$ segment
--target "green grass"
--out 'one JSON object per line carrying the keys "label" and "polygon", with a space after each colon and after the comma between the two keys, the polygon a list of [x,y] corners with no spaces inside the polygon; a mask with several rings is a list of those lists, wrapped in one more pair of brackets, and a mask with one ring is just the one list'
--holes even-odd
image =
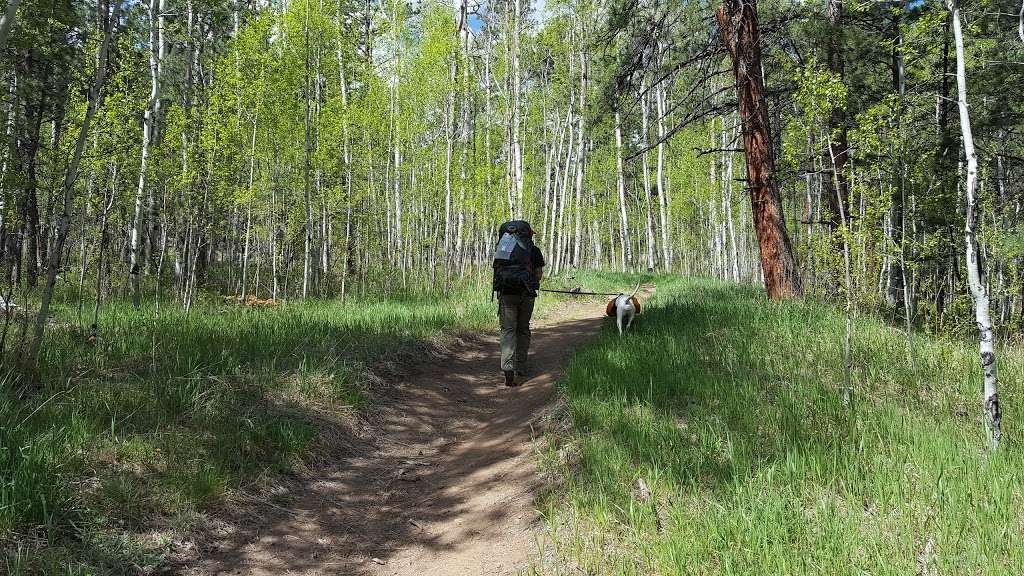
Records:
{"label": "green grass", "polygon": [[[575,355],[561,382],[573,431],[554,435],[542,461],[558,480],[541,502],[562,560],[588,574],[1016,574],[1024,570],[1024,500],[1021,479],[1024,462],[1015,407],[1021,405],[1022,353],[1003,349],[999,358],[1005,419],[1003,448],[995,455],[987,453],[980,423],[980,373],[974,343],[917,335],[915,368],[911,368],[902,332],[869,318],[858,319],[854,344],[854,404],[841,405],[843,313],[813,302],[768,303],[758,288],[660,277],[657,295],[626,338],[620,339],[609,322],[599,340]],[[625,277],[612,277],[611,284],[630,283]]]}
{"label": "green grass", "polygon": [[315,452],[326,412],[340,416],[371,408],[366,391],[366,369],[411,345],[453,331],[489,328],[496,324],[495,307],[484,288],[470,286],[443,297],[406,297],[386,300],[312,301],[256,310],[208,296],[187,315],[179,307],[165,303],[159,315],[151,303],[137,311],[125,303],[113,303],[102,310],[99,341],[91,345],[81,330],[73,327],[77,307],[69,299],[59,303],[40,358],[41,390],[20,401],[10,378],[0,382],[0,573],[120,573],[130,564],[157,566],[172,532],[193,524],[231,490],[289,470]]}

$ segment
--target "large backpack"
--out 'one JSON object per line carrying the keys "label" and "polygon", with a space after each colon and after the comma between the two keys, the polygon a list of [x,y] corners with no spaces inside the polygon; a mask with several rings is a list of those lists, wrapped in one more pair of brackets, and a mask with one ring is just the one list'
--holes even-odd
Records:
{"label": "large backpack", "polygon": [[532,230],[528,222],[519,219],[502,224],[498,230],[498,243],[494,254],[493,267],[494,271],[492,285],[495,292],[512,295],[533,294],[540,287],[534,276],[534,268],[531,256],[533,251]]}

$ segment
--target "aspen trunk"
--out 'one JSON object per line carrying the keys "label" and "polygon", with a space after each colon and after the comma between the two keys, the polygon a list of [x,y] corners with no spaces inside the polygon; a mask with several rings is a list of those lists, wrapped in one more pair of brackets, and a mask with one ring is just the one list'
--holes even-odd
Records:
{"label": "aspen trunk", "polygon": [[33,334],[25,355],[21,359],[25,368],[34,371],[49,314],[49,306],[51,302],[63,252],[63,248],[70,228],[74,198],[74,189],[85,145],[88,139],[92,121],[102,101],[112,33],[119,15],[120,3],[117,3],[110,15],[105,14],[98,21],[106,23],[103,40],[98,48],[96,73],[89,91],[85,116],[75,144],[73,155],[64,172],[62,191],[63,200],[62,209],[57,226],[55,245],[48,253],[46,282],[41,298],[40,306],[34,325]]}
{"label": "aspen trunk", "polygon": [[19,0],[7,0],[7,5],[3,14],[0,14],[0,52],[6,48],[7,38],[10,30],[13,26],[15,21]]}
{"label": "aspen trunk", "polygon": [[[834,229],[841,227],[840,217],[850,217],[840,204],[847,204],[849,197],[849,187],[846,174],[846,165],[848,161],[848,143],[846,121],[846,104],[833,107],[830,111],[826,129],[829,133],[829,149],[827,153],[834,176],[826,180],[826,195],[832,211],[832,225]],[[827,62],[830,72],[844,82],[845,66],[843,50],[843,37],[842,16],[843,0],[826,0],[826,17],[828,24],[828,41],[826,51]]]}
{"label": "aspen trunk", "polygon": [[[890,228],[892,245],[898,252],[898,259],[895,254],[890,260],[888,271],[889,278],[887,286],[888,290],[886,297],[888,304],[895,306],[901,304],[900,300],[906,293],[904,268],[905,254],[904,232],[905,224],[905,189],[907,169],[907,162],[894,149],[891,156],[896,159],[899,167],[899,177],[891,193]],[[893,23],[895,34],[892,56],[893,83],[898,95],[897,126],[902,126],[903,106],[905,91],[905,68],[903,56],[903,40],[900,28],[900,17],[896,16]]]}
{"label": "aspen trunk", "polygon": [[575,222],[575,242],[572,262],[575,267],[580,265],[580,241],[582,233],[582,212],[581,203],[585,164],[585,142],[586,138],[585,121],[588,67],[585,53],[581,52],[579,56],[580,62],[580,85],[577,140],[575,200],[576,213]]}
{"label": "aspen trunk", "polygon": [[644,84],[641,84],[641,123],[641,145],[644,151],[642,156],[643,183],[645,202],[646,253],[648,271],[653,271],[655,267],[655,244],[653,226],[652,199],[650,175],[650,166],[648,150],[649,144],[649,127],[650,99]]}
{"label": "aspen trunk", "polygon": [[313,121],[311,96],[312,82],[310,77],[311,71],[311,64],[309,22],[309,7],[308,2],[304,9],[305,17],[303,30],[304,34],[305,73],[304,80],[304,163],[303,184],[305,216],[303,264],[302,298],[307,298],[309,290],[312,263],[312,259],[313,224],[311,190],[312,186],[312,125]]}
{"label": "aspen trunk", "polygon": [[506,43],[507,49],[507,90],[509,95],[508,154],[509,195],[510,215],[514,218],[523,216],[523,204],[524,182],[522,147],[520,136],[522,119],[521,98],[520,44],[522,8],[520,0],[512,0],[506,8],[509,21]]}
{"label": "aspen trunk", "polygon": [[1018,28],[1018,34],[1022,42],[1024,42],[1024,1],[1022,1],[1021,10],[1020,8],[1018,19],[1019,17]]}
{"label": "aspen trunk", "polygon": [[623,255],[621,271],[625,272],[632,264],[631,242],[629,238],[628,218],[627,213],[624,170],[623,165],[622,151],[621,118],[620,113],[616,109],[615,117],[616,170],[620,219],[619,235],[621,254]]}
{"label": "aspen trunk", "polygon": [[116,193],[118,167],[116,161],[112,169],[111,184],[101,217],[99,231],[95,289],[95,297],[93,310],[91,330],[97,330],[99,312],[103,290],[104,266],[104,256],[108,242],[108,227],[109,215],[113,205]]}
{"label": "aspen trunk", "polygon": [[[739,282],[739,261],[733,213],[732,195],[733,181],[733,170],[734,160],[732,152],[724,151],[723,195],[723,210],[729,237],[729,251],[731,278],[734,282]],[[726,149],[734,139],[727,129],[723,118],[722,141],[722,150]]]}
{"label": "aspen trunk", "polygon": [[455,90],[456,67],[454,58],[450,64],[449,77],[449,90],[446,96],[446,108],[444,122],[444,126],[446,142],[445,171],[444,177],[445,191],[444,221],[443,242],[444,269],[445,281],[450,276],[452,261],[451,255],[452,249],[452,203],[453,191],[451,174],[454,149],[454,138]]}
{"label": "aspen trunk", "polygon": [[[564,169],[561,164],[563,156],[562,152],[564,148],[566,133],[571,140],[571,105],[566,110],[565,123],[561,129],[557,148],[552,161],[553,167],[552,171],[551,184],[552,189],[551,194],[550,214],[545,216],[545,221],[551,224],[544,228],[546,252],[550,257],[554,255],[556,237],[559,227],[556,222],[556,218],[562,174],[567,171],[567,165]],[[572,142],[567,145],[571,148]]]}
{"label": "aspen trunk", "polygon": [[986,430],[991,450],[998,448],[1001,436],[1001,413],[998,395],[998,384],[993,325],[990,315],[988,290],[982,281],[979,263],[979,251],[977,237],[977,223],[978,215],[976,195],[978,166],[967,99],[966,73],[964,41],[960,18],[960,11],[956,0],[947,0],[947,7],[951,11],[956,55],[956,77],[958,92],[958,101],[963,146],[967,164],[966,170],[965,243],[966,247],[965,260],[968,284],[975,308],[975,316],[979,337],[979,350],[984,377],[983,394],[983,409]]}
{"label": "aspen trunk", "polygon": [[250,243],[252,219],[253,188],[253,184],[255,164],[255,152],[257,128],[257,120],[254,116],[251,138],[250,161],[248,180],[248,188],[249,198],[246,209],[246,217],[245,234],[242,261],[242,274],[240,295],[243,303],[247,297],[248,269],[250,250]]}
{"label": "aspen trunk", "polygon": [[143,126],[143,136],[138,184],[134,201],[134,213],[130,235],[129,271],[131,283],[133,304],[137,309],[141,304],[141,288],[140,284],[141,270],[140,254],[141,250],[141,232],[143,225],[143,202],[147,188],[147,172],[150,149],[155,139],[156,124],[159,120],[161,67],[164,54],[163,30],[164,26],[164,0],[150,0],[150,62],[151,84],[149,103],[144,113]]}
{"label": "aspen trunk", "polygon": [[665,92],[663,87],[659,86],[656,90],[657,119],[659,142],[657,149],[657,162],[656,183],[659,200],[659,214],[662,244],[663,267],[666,272],[670,271],[672,267],[670,248],[668,223],[669,217],[669,207],[665,182],[665,142],[666,132],[665,119],[666,111]]}
{"label": "aspen trunk", "polygon": [[573,152],[573,141],[576,136],[574,128],[570,123],[568,130],[569,130],[568,143],[566,153],[565,168],[563,169],[562,182],[560,189],[558,205],[558,221],[557,226],[558,236],[558,240],[555,244],[555,274],[559,273],[563,268],[565,259],[566,241],[567,236],[565,225],[566,205],[568,200],[569,178],[571,171]]}
{"label": "aspen trunk", "polygon": [[270,221],[270,228],[269,232],[270,240],[270,250],[272,286],[271,289],[271,300],[277,301],[279,289],[278,254],[277,239],[278,235],[276,185],[276,177],[271,185]]}
{"label": "aspen trunk", "polygon": [[460,134],[461,151],[458,200],[459,204],[456,229],[455,252],[458,265],[459,274],[463,275],[465,271],[464,267],[467,260],[463,240],[465,221],[466,191],[468,176],[467,170],[470,141],[470,75],[469,71],[470,61],[469,41],[470,37],[469,26],[469,11],[468,0],[462,0],[460,4],[460,24],[459,29],[462,51],[462,91]]}
{"label": "aspen trunk", "polygon": [[398,91],[401,61],[401,52],[398,19],[398,3],[394,9],[392,26],[394,30],[393,39],[395,47],[395,64],[392,79],[390,115],[392,126],[392,177],[394,209],[394,217],[393,236],[395,244],[393,248],[398,261],[404,287],[406,280],[405,240],[403,236],[403,208],[401,182],[401,135],[398,114]]}

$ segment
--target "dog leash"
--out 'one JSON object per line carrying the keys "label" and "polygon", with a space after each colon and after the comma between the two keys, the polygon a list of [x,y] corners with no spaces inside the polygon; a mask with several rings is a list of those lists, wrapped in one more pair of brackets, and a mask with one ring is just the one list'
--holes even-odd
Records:
{"label": "dog leash", "polygon": [[537,290],[541,292],[559,293],[575,295],[590,295],[613,296],[617,296],[622,293],[604,293],[592,292],[576,290],[564,290],[542,289]]}

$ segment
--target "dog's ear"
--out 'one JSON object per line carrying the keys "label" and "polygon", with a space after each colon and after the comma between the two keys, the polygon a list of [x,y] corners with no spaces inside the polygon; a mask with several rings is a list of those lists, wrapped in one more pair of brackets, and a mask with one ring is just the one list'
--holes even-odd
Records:
{"label": "dog's ear", "polygon": [[641,313],[641,308],[639,300],[634,296],[635,297],[631,297],[631,301],[634,307],[636,315]]}
{"label": "dog's ear", "polygon": [[615,316],[615,305],[616,299],[612,298],[614,299],[610,300],[606,306],[606,315],[610,317]]}

